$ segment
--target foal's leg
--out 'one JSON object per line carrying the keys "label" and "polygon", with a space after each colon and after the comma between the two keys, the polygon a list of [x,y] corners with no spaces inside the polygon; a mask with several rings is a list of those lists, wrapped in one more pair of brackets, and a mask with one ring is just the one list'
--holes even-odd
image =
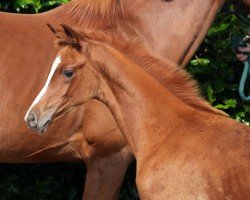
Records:
{"label": "foal's leg", "polygon": [[132,155],[128,149],[126,149],[129,147],[125,147],[117,153],[108,156],[86,161],[87,171],[87,177],[84,191],[83,200],[114,200],[118,199],[120,189],[123,179],[124,175],[129,164],[133,160]]}

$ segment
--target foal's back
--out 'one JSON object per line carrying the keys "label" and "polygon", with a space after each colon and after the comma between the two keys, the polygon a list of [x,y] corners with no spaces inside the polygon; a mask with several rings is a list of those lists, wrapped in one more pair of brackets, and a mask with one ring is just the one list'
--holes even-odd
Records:
{"label": "foal's back", "polygon": [[[161,190],[165,190],[162,194],[162,199],[169,197],[169,199],[195,199],[198,197],[201,199],[250,199],[250,128],[231,119],[222,116],[204,112],[195,112],[190,114],[189,123],[183,127],[177,128],[172,137],[167,137],[162,145],[158,146],[155,155],[147,160],[145,173],[147,182],[157,183],[153,185],[149,183],[148,187],[142,186],[148,191],[155,191],[155,194]],[[149,194],[150,198],[155,200],[154,193]],[[151,149],[152,152],[156,151]]]}

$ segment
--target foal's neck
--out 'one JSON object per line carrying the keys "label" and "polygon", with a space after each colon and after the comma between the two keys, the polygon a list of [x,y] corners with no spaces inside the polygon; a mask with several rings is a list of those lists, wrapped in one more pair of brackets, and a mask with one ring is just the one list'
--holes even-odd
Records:
{"label": "foal's neck", "polygon": [[155,80],[147,74],[141,68],[130,61],[115,50],[108,47],[101,47],[92,51],[96,53],[90,56],[100,64],[96,68],[101,77],[100,78],[101,82],[96,97],[107,105],[114,116],[120,129],[125,136],[135,156],[141,152],[146,148],[157,145],[156,141],[153,139],[157,137],[157,143],[162,142],[166,136],[171,133],[174,128],[173,125],[169,126],[169,124],[175,124],[172,122],[177,120],[181,123],[184,119],[179,119],[181,114],[189,110],[194,110],[182,102],[164,88]]}

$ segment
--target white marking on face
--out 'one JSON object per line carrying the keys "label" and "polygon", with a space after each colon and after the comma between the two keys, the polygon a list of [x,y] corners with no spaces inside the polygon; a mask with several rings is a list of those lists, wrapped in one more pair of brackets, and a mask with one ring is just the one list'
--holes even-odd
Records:
{"label": "white marking on face", "polygon": [[27,112],[24,118],[24,119],[27,123],[27,118],[31,109],[32,109],[34,105],[35,105],[40,101],[42,97],[46,92],[50,82],[57,68],[61,62],[61,56],[57,56],[52,66],[46,82],[44,86],[38,95],[35,99],[30,107]]}

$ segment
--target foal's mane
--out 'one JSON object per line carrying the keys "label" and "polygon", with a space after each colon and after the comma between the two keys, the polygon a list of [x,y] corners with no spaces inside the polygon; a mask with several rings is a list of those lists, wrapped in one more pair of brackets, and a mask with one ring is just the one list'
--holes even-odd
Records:
{"label": "foal's mane", "polygon": [[122,53],[123,53],[129,58],[157,80],[169,91],[173,94],[180,100],[192,107],[202,110],[211,112],[216,114],[225,115],[227,116],[227,114],[213,107],[206,101],[201,97],[197,82],[184,70],[176,64],[168,60],[159,57],[152,54],[143,44],[139,39],[135,39],[126,44],[125,42],[123,46],[119,46]]}
{"label": "foal's mane", "polygon": [[[149,51],[141,41],[137,38],[130,41],[124,41],[117,37],[106,33],[103,31],[99,31],[95,30],[85,29],[84,32],[78,30],[79,37],[86,40],[103,43],[117,50],[139,66],[158,81],[169,91],[179,99],[191,107],[221,115],[227,115],[227,114],[211,106],[208,102],[201,98],[197,83],[190,75],[179,66],[174,63],[156,56],[149,52]],[[60,47],[66,46],[70,46],[74,48],[75,44],[75,40],[66,36],[62,33],[61,37],[56,40],[57,45]]]}
{"label": "foal's mane", "polygon": [[74,21],[77,24],[81,24],[87,27],[91,26],[92,27],[98,27],[102,26],[111,27],[116,27],[116,18],[117,20],[116,12],[119,7],[121,11],[122,16],[123,15],[123,11],[121,1],[119,0],[76,0],[71,2],[70,3],[71,7],[67,14],[66,15],[67,19]]}

